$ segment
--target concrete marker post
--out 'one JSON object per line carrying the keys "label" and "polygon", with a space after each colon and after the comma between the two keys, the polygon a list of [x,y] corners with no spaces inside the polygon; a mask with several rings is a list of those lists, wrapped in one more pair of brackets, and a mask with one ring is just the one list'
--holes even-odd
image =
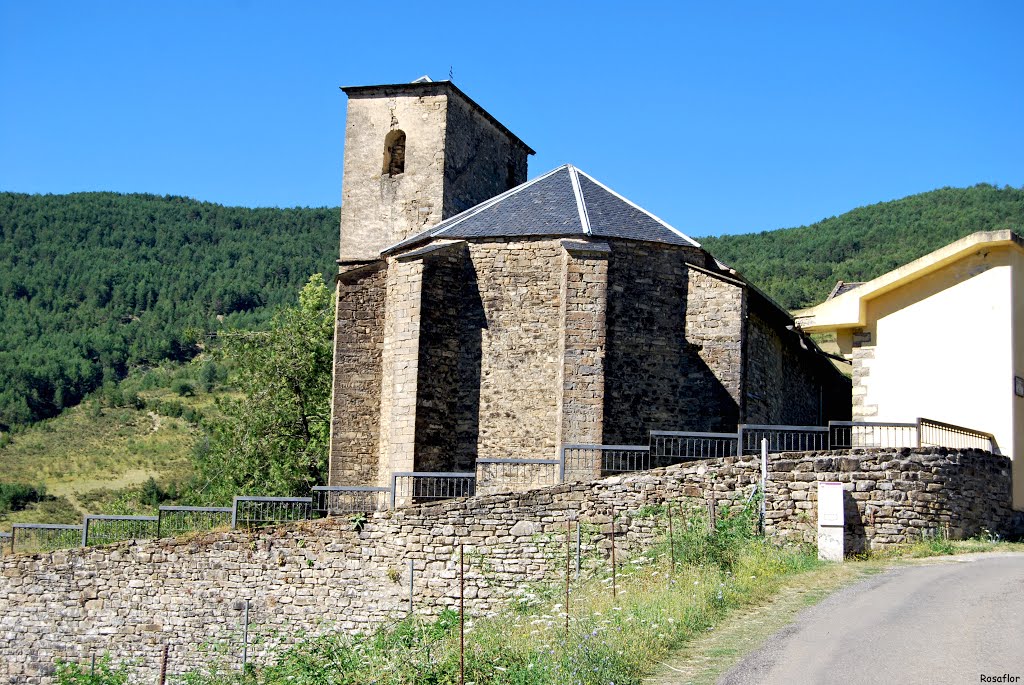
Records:
{"label": "concrete marker post", "polygon": [[566,563],[565,586],[565,630],[567,636],[569,629],[569,613],[570,591],[571,548],[571,520],[567,515],[566,526]]}
{"label": "concrete marker post", "polygon": [[765,534],[766,516],[766,491],[767,471],[768,449],[768,442],[767,438],[763,438],[761,442],[760,479],[760,491],[761,497],[759,514],[761,533]]}
{"label": "concrete marker post", "polygon": [[844,493],[843,484],[838,482],[819,482],[817,495],[818,515],[817,533],[818,553],[818,559],[843,562],[844,557]]}

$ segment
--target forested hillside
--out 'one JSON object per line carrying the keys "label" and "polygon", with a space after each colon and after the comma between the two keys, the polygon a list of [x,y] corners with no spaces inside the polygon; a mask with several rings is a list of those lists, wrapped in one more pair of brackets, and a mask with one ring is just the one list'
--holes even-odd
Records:
{"label": "forested hillside", "polygon": [[[0,430],[55,415],[104,383],[122,378],[132,366],[192,358],[203,333],[225,326],[258,327],[283,303],[290,302],[311,273],[333,274],[337,242],[337,209],[252,209],[222,206],[179,197],[101,193],[42,196],[0,192]],[[822,301],[836,280],[867,280],[975,231],[1002,228],[1024,231],[1024,189],[981,185],[965,189],[947,188],[857,209],[809,226],[745,235],[702,238],[701,242],[715,256],[734,267],[787,307],[798,308]]]}
{"label": "forested hillside", "polygon": [[121,379],[131,366],[191,358],[204,334],[224,325],[249,327],[261,324],[279,304],[292,301],[311,273],[333,274],[337,248],[337,208],[255,209],[222,206],[181,197],[95,193],[44,196],[0,192],[0,430],[53,416],[105,382]]}
{"label": "forested hillside", "polygon": [[813,305],[823,300],[837,280],[854,281],[868,280],[976,231],[1010,228],[1024,235],[1024,188],[1002,188],[982,184],[969,188],[945,188],[900,199],[859,208],[808,226],[743,235],[700,238],[701,244],[720,260],[735,268],[783,305],[792,309]]}

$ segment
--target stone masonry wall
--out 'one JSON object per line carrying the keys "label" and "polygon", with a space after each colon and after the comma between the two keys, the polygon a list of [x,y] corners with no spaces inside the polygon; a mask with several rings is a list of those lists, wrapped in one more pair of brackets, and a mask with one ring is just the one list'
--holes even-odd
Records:
{"label": "stone masonry wall", "polygon": [[[439,86],[438,92],[416,96],[383,88],[373,93],[350,97],[347,110],[344,155],[344,175],[342,196],[340,253],[343,259],[375,259],[383,249],[442,220],[445,139],[448,99]],[[398,129],[406,133],[405,172],[391,177],[384,170],[385,138],[389,132]]]}
{"label": "stone masonry wall", "polygon": [[384,298],[386,287],[386,270],[382,261],[343,273],[338,281],[333,378],[333,403],[330,452],[329,483],[348,485],[375,485],[377,480],[380,397],[381,387],[381,356],[383,345],[384,313]]}
{"label": "stone masonry wall", "polygon": [[801,367],[800,361],[789,347],[798,344],[797,334],[787,331],[779,331],[761,317],[753,314],[748,318],[747,349],[748,356],[747,365],[745,423],[783,425],[821,425],[823,418],[819,410],[820,391],[815,383]]}
{"label": "stone masonry wall", "polygon": [[[0,560],[0,676],[11,684],[48,683],[54,658],[87,659],[90,653],[110,651],[115,659],[136,658],[154,678],[163,644],[169,645],[171,674],[222,659],[237,668],[243,599],[250,599],[250,658],[259,663],[280,643],[332,630],[365,631],[405,615],[411,561],[417,611],[430,614],[458,602],[458,544],[467,546],[466,607],[473,615],[499,611],[506,599],[528,591],[531,583],[563,579],[566,519],[582,526],[585,567],[606,566],[614,513],[618,558],[624,561],[663,534],[665,521],[643,511],[668,501],[715,498],[720,510],[746,501],[759,479],[757,457],[708,460],[594,482],[569,484],[518,494],[491,495],[375,514],[359,532],[343,516],[254,532],[237,531],[35,555],[8,555]],[[880,548],[948,527],[951,537],[1004,530],[1011,520],[1009,459],[980,452],[935,448],[771,455],[767,501],[767,535],[779,540],[813,538],[817,480],[840,481],[847,491],[848,549]]]}
{"label": "stone masonry wall", "polygon": [[390,486],[390,474],[394,472],[406,472],[414,470],[416,411],[423,262],[419,260],[390,259],[387,272],[387,286],[382,358],[378,486]]}
{"label": "stone masonry wall", "polygon": [[454,96],[448,99],[445,148],[445,185],[443,201],[444,217],[452,216],[527,181],[527,150],[477,111],[461,97]]}
{"label": "stone masonry wall", "polygon": [[770,323],[769,318],[752,309],[747,319],[744,423],[783,425],[823,425],[829,420],[845,420],[849,418],[850,396],[850,382],[824,357],[808,349],[802,348],[797,334],[784,328],[782,322]]}
{"label": "stone masonry wall", "polygon": [[853,332],[851,360],[852,360],[852,406],[853,420],[860,421],[867,421],[876,420],[878,409],[877,404],[870,404],[866,403],[867,395],[868,379],[875,354],[875,347],[872,341],[872,331],[859,329]]}
{"label": "stone masonry wall", "polygon": [[529,459],[534,458],[551,458],[555,455],[557,416],[557,380],[561,361],[558,357],[561,302],[561,282],[563,251],[559,240],[488,241],[470,244],[470,254],[484,316],[481,340],[481,366],[479,388],[479,433],[476,457]]}
{"label": "stone masonry wall", "polygon": [[557,426],[556,438],[560,444],[600,444],[603,436],[604,359],[605,355],[609,247],[606,243],[565,240],[561,242],[565,249],[561,290],[562,305],[559,350],[562,361],[558,375]]}
{"label": "stone masonry wall", "polygon": [[417,392],[415,470],[423,472],[444,471],[473,471],[477,451],[481,365],[481,338],[485,320],[475,275],[466,245],[462,244],[427,256],[424,260],[421,321]]}
{"label": "stone masonry wall", "polygon": [[[648,243],[613,241],[608,273],[608,301],[605,369],[604,444],[646,444],[650,430],[708,430],[721,427],[721,416],[735,415],[735,401],[687,338],[687,325],[700,314],[688,314],[689,281],[692,273],[687,260],[702,261],[703,254],[694,249]],[[732,308],[734,304],[730,299],[724,306]],[[713,308],[708,305],[705,315]]]}
{"label": "stone masonry wall", "polygon": [[704,373],[700,366],[690,376],[691,383],[700,388],[697,392],[700,396],[715,398],[703,406],[708,415],[700,416],[696,424],[704,429],[731,432],[739,422],[743,382],[743,360],[746,308],[745,292],[741,283],[728,280],[691,267],[688,273],[688,288],[686,302],[686,338],[710,374]]}

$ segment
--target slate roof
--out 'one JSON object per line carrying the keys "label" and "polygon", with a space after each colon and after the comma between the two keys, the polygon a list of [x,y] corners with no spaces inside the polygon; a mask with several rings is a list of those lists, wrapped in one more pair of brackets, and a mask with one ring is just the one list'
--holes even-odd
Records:
{"label": "slate roof", "polygon": [[434,238],[450,239],[555,236],[619,238],[699,247],[698,243],[660,219],[621,196],[572,165],[564,165],[452,217],[425,231],[384,250],[385,254]]}
{"label": "slate roof", "polygon": [[864,282],[846,282],[839,280],[825,300],[829,300],[839,296],[864,284]]}

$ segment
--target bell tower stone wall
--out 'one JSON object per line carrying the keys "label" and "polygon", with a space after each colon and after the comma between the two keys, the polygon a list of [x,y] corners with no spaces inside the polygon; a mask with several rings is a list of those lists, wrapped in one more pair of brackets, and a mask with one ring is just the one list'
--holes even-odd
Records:
{"label": "bell tower stone wall", "polygon": [[343,261],[376,259],[382,250],[427,229],[453,215],[470,208],[527,180],[527,157],[534,151],[450,82],[425,82],[343,88],[348,97],[341,218],[340,255]]}

